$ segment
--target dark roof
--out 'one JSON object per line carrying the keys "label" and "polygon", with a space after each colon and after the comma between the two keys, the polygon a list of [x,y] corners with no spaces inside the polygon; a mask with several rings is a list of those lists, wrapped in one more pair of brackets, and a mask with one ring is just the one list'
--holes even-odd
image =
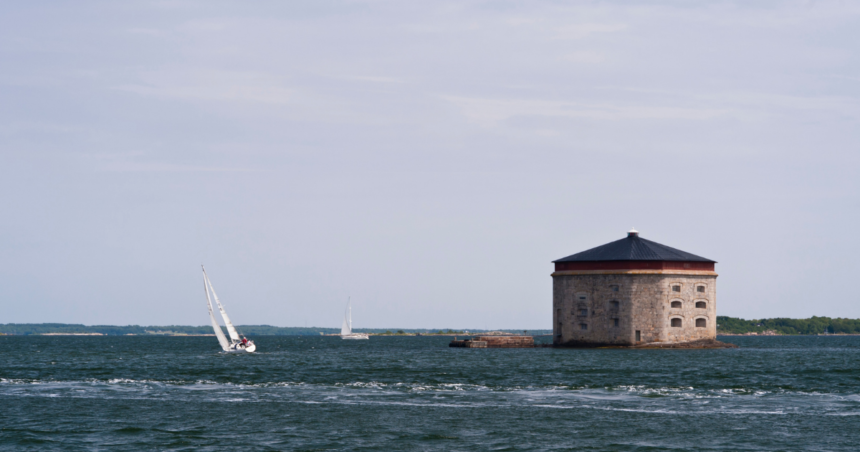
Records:
{"label": "dark roof", "polygon": [[677,261],[700,262],[716,262],[709,259],[698,256],[639,237],[637,233],[630,233],[628,237],[557,260],[552,262],[583,262],[606,261]]}

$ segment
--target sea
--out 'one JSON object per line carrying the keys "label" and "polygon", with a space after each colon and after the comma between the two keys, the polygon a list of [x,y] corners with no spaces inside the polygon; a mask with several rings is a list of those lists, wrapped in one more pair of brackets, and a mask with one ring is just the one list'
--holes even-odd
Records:
{"label": "sea", "polygon": [[128,337],[0,336],[0,450],[317,451],[532,451],[860,451],[860,337],[818,336],[794,337],[720,337],[740,348],[709,350],[537,349],[449,349],[446,337],[374,337],[365,341],[346,341],[336,337],[256,336],[257,354],[221,353],[215,337]]}

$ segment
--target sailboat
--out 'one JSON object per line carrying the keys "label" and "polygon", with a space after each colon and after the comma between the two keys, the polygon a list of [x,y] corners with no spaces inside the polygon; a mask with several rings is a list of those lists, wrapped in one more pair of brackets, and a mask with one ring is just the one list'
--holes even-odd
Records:
{"label": "sailboat", "polygon": [[362,339],[366,340],[369,339],[369,335],[364,333],[353,333],[352,330],[351,305],[349,298],[346,311],[341,330],[341,338],[344,339],[357,340]]}
{"label": "sailboat", "polygon": [[[204,282],[204,289],[206,293],[207,302],[210,319],[216,336],[222,349],[226,352],[254,352],[256,349],[254,342],[239,335],[229,318],[218,298],[207,275],[202,265],[203,270]],[[217,305],[228,331],[230,337],[230,341],[228,341],[214,315],[213,310],[212,301],[210,297],[210,292]]]}

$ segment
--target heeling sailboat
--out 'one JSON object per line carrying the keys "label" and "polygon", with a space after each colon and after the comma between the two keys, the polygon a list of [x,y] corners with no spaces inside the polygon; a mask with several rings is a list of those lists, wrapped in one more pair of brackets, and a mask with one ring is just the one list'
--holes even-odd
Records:
{"label": "heeling sailboat", "polygon": [[[204,289],[206,293],[207,303],[211,322],[217,338],[223,350],[229,352],[236,352],[240,351],[249,352],[254,352],[256,349],[254,342],[245,338],[240,336],[230,320],[215,292],[203,266],[200,266],[203,268],[204,284]],[[211,298],[214,298],[226,326],[230,339],[229,343],[223,332],[214,315]],[[210,299],[210,290],[212,296]]]}
{"label": "heeling sailboat", "polygon": [[344,339],[358,340],[359,339],[369,339],[369,335],[364,333],[352,333],[352,327],[351,306],[350,299],[348,299],[347,307],[344,318],[341,331],[341,338]]}

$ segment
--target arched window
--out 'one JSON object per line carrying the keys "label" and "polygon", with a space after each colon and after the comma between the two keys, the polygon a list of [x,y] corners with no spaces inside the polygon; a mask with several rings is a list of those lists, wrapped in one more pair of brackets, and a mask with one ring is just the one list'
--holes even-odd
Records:
{"label": "arched window", "polygon": [[676,308],[678,309],[682,308],[682,302],[680,301],[672,301],[670,306],[674,309]]}
{"label": "arched window", "polygon": [[706,302],[702,301],[697,301],[695,304],[696,309],[706,309],[707,307],[707,306]]}
{"label": "arched window", "polygon": [[706,328],[707,326],[707,320],[703,318],[698,318],[700,319],[696,319],[696,327],[699,328]]}
{"label": "arched window", "polygon": [[672,318],[671,321],[671,327],[675,328],[679,328],[682,327],[682,319],[678,318]]}

